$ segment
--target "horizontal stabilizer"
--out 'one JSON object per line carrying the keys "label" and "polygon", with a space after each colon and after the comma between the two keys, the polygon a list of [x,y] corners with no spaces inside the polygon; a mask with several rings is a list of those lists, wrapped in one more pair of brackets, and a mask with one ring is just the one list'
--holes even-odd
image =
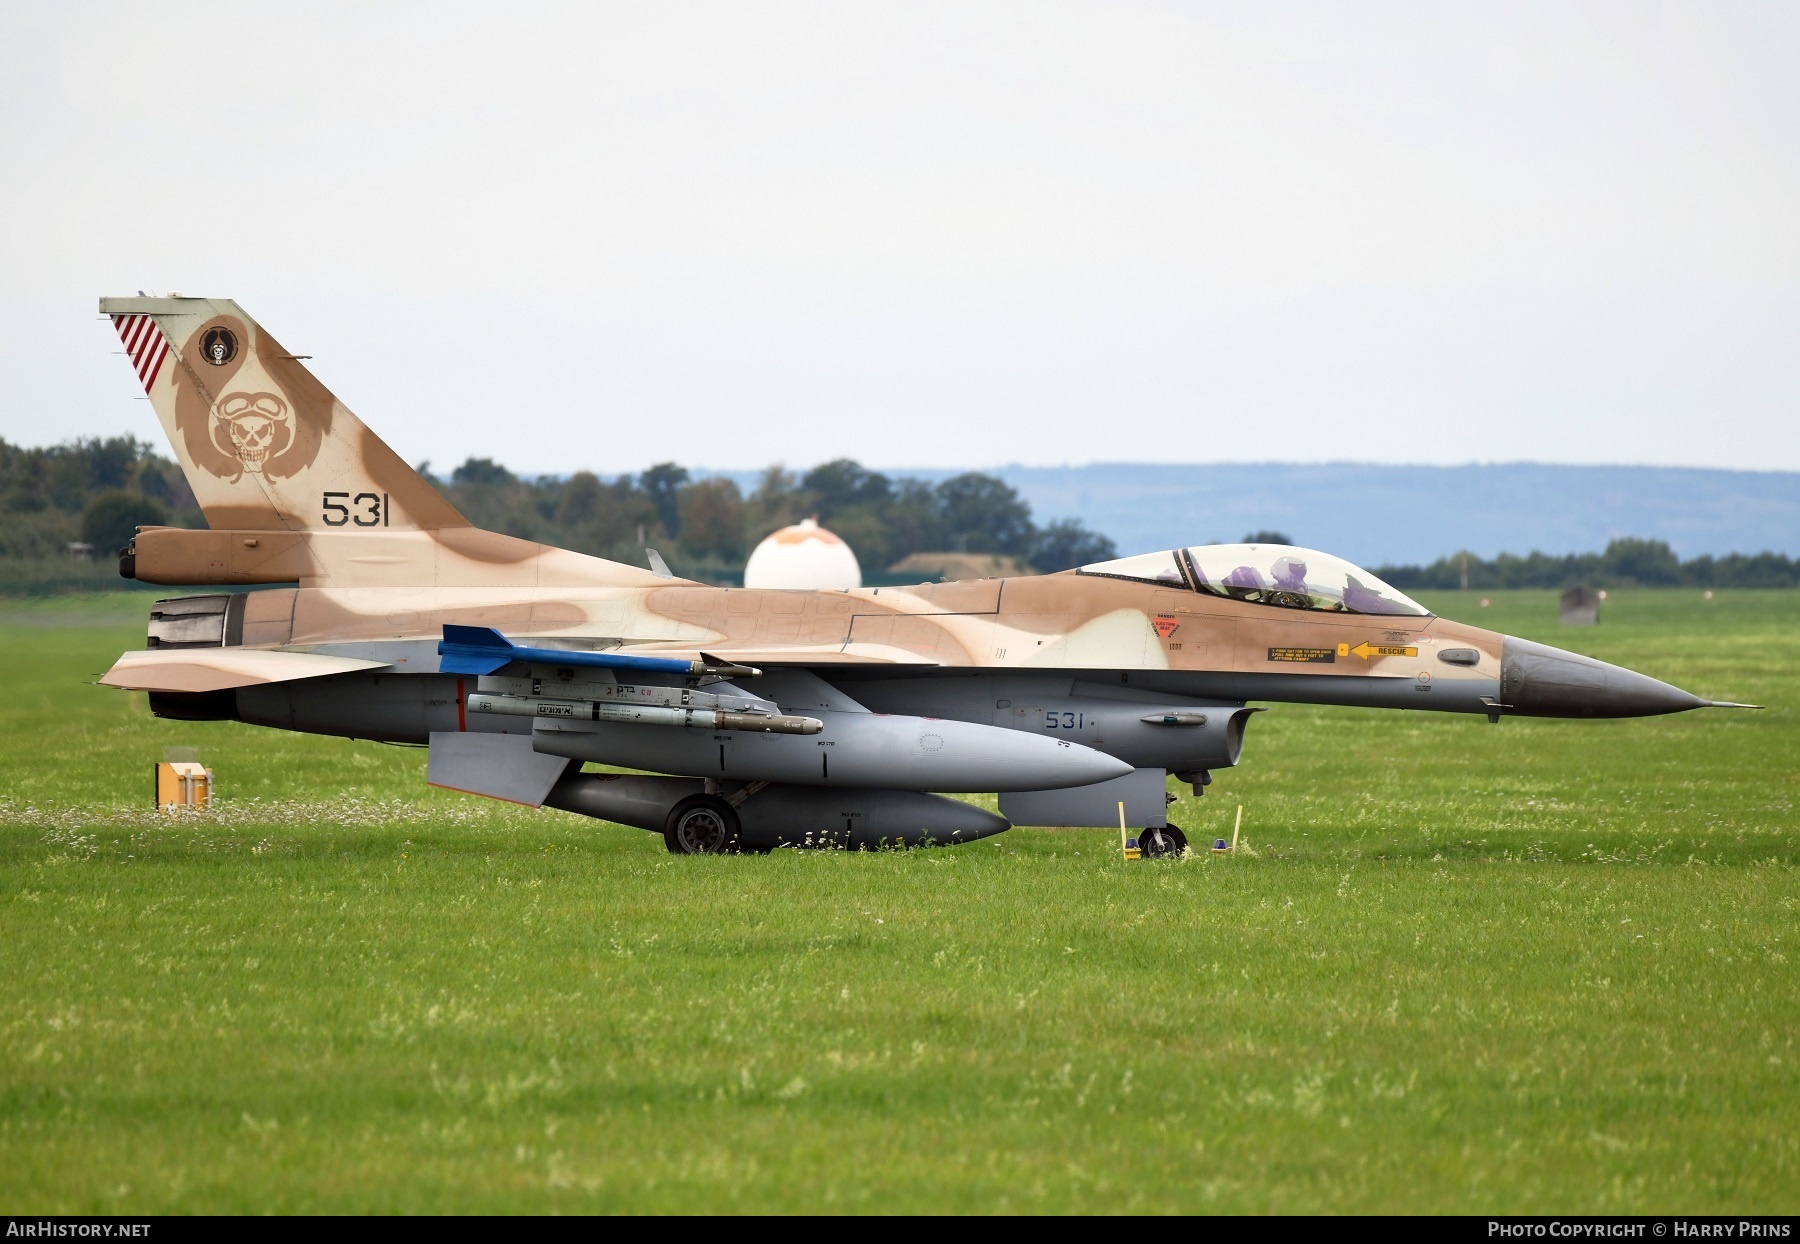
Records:
{"label": "horizontal stabilizer", "polygon": [[386,663],[355,658],[265,649],[225,648],[131,650],[123,655],[100,680],[101,684],[131,690],[199,693],[384,668]]}
{"label": "horizontal stabilizer", "polygon": [[636,656],[618,653],[544,648],[516,645],[494,628],[446,624],[438,650],[441,672],[466,675],[490,675],[513,661],[565,667],[581,667],[694,675],[752,676],[758,672],[748,667],[669,657]]}

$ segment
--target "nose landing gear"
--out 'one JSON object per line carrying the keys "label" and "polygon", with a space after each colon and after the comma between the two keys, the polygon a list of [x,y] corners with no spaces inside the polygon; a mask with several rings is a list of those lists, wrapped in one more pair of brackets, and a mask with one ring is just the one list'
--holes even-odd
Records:
{"label": "nose landing gear", "polygon": [[1138,843],[1144,859],[1167,859],[1178,858],[1186,853],[1188,846],[1186,836],[1179,827],[1171,824],[1161,827],[1146,828],[1138,832]]}

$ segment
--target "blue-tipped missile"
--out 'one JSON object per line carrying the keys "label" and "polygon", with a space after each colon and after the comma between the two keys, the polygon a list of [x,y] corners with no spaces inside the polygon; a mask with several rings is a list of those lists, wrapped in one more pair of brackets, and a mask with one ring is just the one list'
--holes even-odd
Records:
{"label": "blue-tipped missile", "polygon": [[580,667],[678,674],[688,676],[753,677],[760,675],[759,669],[704,657],[700,660],[642,656],[605,652],[533,647],[515,644],[494,628],[446,624],[437,651],[440,658],[440,673],[487,676],[514,662],[531,663],[563,667]]}

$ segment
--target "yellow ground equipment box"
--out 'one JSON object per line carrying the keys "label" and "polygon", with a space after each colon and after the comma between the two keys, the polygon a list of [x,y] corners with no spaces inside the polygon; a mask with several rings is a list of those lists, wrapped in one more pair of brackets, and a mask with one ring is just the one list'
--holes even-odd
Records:
{"label": "yellow ground equipment box", "polygon": [[172,808],[203,808],[209,806],[213,774],[198,762],[161,762],[155,765],[155,802],[158,811]]}

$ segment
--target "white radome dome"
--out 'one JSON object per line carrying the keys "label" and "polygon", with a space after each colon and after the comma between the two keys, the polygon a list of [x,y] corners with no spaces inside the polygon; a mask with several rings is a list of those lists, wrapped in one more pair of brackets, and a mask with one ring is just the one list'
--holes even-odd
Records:
{"label": "white radome dome", "polygon": [[810,518],[795,525],[780,529],[764,539],[751,554],[745,567],[744,584],[747,588],[782,589],[845,589],[861,587],[860,566],[852,550],[842,539]]}

